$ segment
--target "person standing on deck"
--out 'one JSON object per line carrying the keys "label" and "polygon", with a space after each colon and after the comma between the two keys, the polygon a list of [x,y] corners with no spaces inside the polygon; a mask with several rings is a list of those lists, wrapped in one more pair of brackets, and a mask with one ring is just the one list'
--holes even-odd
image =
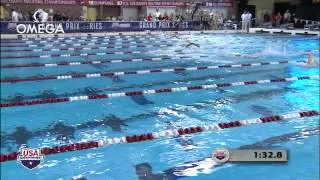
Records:
{"label": "person standing on deck", "polygon": [[246,23],[246,17],[245,19],[246,15],[246,11],[245,10],[241,16],[242,24],[242,30],[245,31]]}
{"label": "person standing on deck", "polygon": [[246,29],[247,31],[248,33],[250,28],[251,28],[252,14],[248,11],[246,15],[247,25]]}
{"label": "person standing on deck", "polygon": [[283,19],[284,23],[290,23],[291,19],[291,15],[289,10],[286,10],[285,15],[284,13]]}

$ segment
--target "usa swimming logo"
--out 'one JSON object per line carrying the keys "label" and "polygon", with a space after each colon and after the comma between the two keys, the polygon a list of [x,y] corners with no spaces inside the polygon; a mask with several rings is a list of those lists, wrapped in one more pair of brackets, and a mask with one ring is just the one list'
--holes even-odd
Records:
{"label": "usa swimming logo", "polygon": [[44,162],[44,156],[41,152],[41,150],[40,148],[36,149],[28,148],[27,147],[24,143],[19,149],[18,154],[17,161],[21,163],[22,165],[23,166],[31,170],[32,169],[36,168],[38,166],[42,163]]}
{"label": "usa swimming logo", "polygon": [[214,150],[212,154],[212,159],[217,163],[224,163],[228,161],[230,157],[229,151],[227,149],[221,148],[217,148],[216,150],[215,148],[215,152]]}

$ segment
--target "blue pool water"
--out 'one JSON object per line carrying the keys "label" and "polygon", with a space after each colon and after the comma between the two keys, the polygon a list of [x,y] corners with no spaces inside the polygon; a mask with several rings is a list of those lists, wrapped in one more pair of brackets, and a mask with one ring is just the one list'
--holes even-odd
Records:
{"label": "blue pool water", "polygon": [[[319,117],[306,117],[287,120],[280,122],[261,124],[212,132],[207,132],[186,136],[194,142],[195,149],[187,149],[174,138],[153,140],[140,143],[122,144],[87,150],[78,151],[46,156],[43,164],[38,169],[28,170],[15,161],[1,163],[1,179],[15,180],[20,178],[29,179],[69,179],[80,174],[90,179],[104,180],[159,179],[202,179],[206,180],[219,179],[252,179],[319,180]],[[319,110],[319,80],[302,80],[289,82],[223,88],[216,90],[205,90],[164,93],[134,97],[122,97],[107,99],[49,104],[19,107],[1,108],[1,153],[15,152],[23,142],[33,148],[48,146],[50,147],[87,140],[100,140],[106,137],[119,137],[170,129],[170,123],[177,127],[186,127],[211,124],[266,116],[311,110]],[[1,78],[44,76],[78,73],[97,73],[214,65],[265,62],[289,60],[291,61],[306,60],[302,53],[311,49],[315,58],[319,56],[319,37],[289,36],[269,36],[230,34],[201,34],[193,33],[188,35],[181,35],[181,39],[160,35],[153,36],[158,41],[166,41],[159,43],[146,37],[142,45],[173,44],[167,47],[141,47],[110,49],[80,50],[81,53],[91,53],[121,51],[139,51],[143,53],[133,54],[80,57],[24,58],[1,58],[1,65],[14,64],[47,63],[111,59],[109,60],[167,56],[173,59],[145,62],[107,63],[102,64],[47,67],[1,68]],[[148,74],[138,74],[115,77],[86,78],[59,80],[36,81],[13,83],[1,83],[1,102],[26,101],[54,97],[66,97],[92,94],[110,93],[218,83],[272,79],[280,77],[307,76],[319,75],[319,69],[303,67],[292,64],[281,64],[253,67],[227,68],[198,71],[187,71],[179,73],[168,72]],[[289,163],[238,163],[213,166],[212,161],[203,161],[217,147],[238,148],[243,146],[250,148],[289,148]],[[65,50],[52,52],[1,52],[1,57],[55,54],[70,54],[75,52]],[[200,44],[200,48],[193,47],[184,48],[184,38]],[[2,42],[1,51],[10,50],[29,49],[26,47],[2,47],[7,44]],[[108,122],[93,127],[91,123],[102,119]],[[182,60],[178,56],[193,56]],[[54,44],[54,48],[62,48]]]}

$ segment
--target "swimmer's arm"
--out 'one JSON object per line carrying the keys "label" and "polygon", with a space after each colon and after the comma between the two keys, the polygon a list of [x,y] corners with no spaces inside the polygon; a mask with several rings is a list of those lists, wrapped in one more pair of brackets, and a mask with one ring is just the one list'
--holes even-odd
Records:
{"label": "swimmer's arm", "polygon": [[196,47],[200,48],[200,45],[195,43],[192,44],[196,46]]}

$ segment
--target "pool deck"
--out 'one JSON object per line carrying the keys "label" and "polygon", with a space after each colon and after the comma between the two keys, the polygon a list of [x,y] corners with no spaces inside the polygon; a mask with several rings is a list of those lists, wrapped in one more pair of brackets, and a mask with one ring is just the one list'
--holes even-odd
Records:
{"label": "pool deck", "polygon": [[[239,33],[243,34],[247,33],[240,30],[209,30],[207,31],[143,31],[121,32],[114,32],[82,33],[78,33],[56,34],[1,34],[1,39],[15,39],[22,38],[26,38],[53,37],[71,37],[78,36],[76,37],[98,36],[96,37],[102,36],[100,37],[109,36],[130,35],[154,35],[163,34],[161,33],[165,32],[168,34],[195,34],[199,33],[210,34],[224,34],[222,33],[228,34],[232,34]],[[303,30],[303,29],[296,30],[278,29],[256,28],[250,28],[249,33],[265,34],[292,35],[303,35],[316,36],[320,36],[320,32],[318,31]]]}

